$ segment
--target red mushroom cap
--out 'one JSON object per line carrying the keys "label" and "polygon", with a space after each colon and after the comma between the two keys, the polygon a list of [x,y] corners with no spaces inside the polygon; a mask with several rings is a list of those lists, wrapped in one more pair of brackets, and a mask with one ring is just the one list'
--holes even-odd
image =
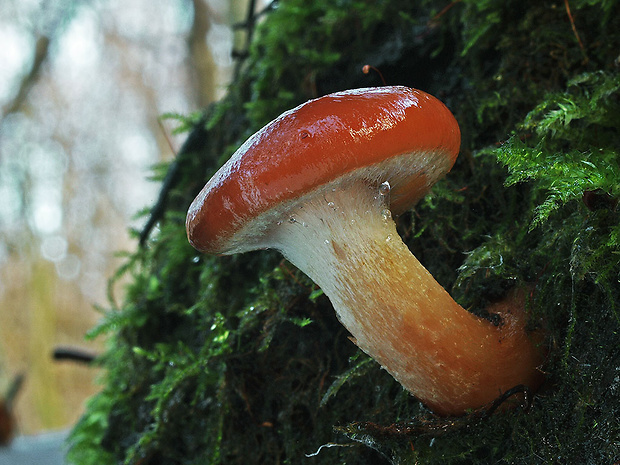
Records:
{"label": "red mushroom cap", "polygon": [[249,138],[205,186],[189,208],[186,225],[189,241],[199,251],[213,253],[234,253],[265,247],[260,238],[266,234],[277,216],[269,213],[276,211],[283,217],[291,203],[321,187],[348,176],[366,177],[370,183],[388,181],[391,186],[391,208],[396,213],[404,211],[420,199],[438,179],[450,170],[458,154],[460,143],[460,131],[455,118],[442,102],[425,92],[400,86],[342,91],[309,101],[281,115]]}

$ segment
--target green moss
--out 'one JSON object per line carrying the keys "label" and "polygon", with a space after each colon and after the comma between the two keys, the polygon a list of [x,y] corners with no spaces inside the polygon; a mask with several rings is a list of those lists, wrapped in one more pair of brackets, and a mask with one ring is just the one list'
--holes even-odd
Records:
{"label": "green moss", "polygon": [[[618,53],[620,13],[618,1],[571,0],[570,7],[580,45],[563,2],[497,0],[448,2],[364,1],[310,2],[290,0],[280,2],[258,27],[248,58],[225,100],[200,114],[181,119],[182,125],[194,127],[169,174],[174,173],[157,233],[127,258],[117,277],[129,277],[125,296],[118,303],[112,294],[104,322],[90,336],[107,335],[110,346],[100,363],[104,366],[103,388],[73,432],[71,458],[79,464],[124,463],[240,463],[453,464],[612,463],[620,459],[620,314],[619,109]],[[529,408],[457,419],[437,419],[349,341],[324,294],[276,253],[264,251],[229,257],[200,256],[186,243],[184,213],[201,186],[246,137],[279,113],[307,99],[336,90],[380,84],[379,77],[360,73],[366,62],[379,67],[389,83],[420,87],[442,98],[454,111],[463,131],[463,147],[455,168],[414,210],[398,218],[398,229],[413,252],[461,303],[478,314],[513,285],[528,285],[533,292],[532,326],[545,330],[549,356],[544,368],[548,380]]]}

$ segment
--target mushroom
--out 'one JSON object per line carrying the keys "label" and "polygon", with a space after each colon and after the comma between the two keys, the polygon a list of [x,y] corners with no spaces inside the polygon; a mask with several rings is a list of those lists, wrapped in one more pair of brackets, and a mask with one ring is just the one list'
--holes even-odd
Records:
{"label": "mushroom", "polygon": [[309,101],[281,115],[249,138],[207,183],[188,209],[186,225],[189,241],[198,251],[215,254],[230,254],[266,248],[276,249],[314,281],[330,299],[339,318],[361,350],[371,356],[403,386],[438,415],[460,415],[471,409],[483,407],[519,383],[536,389],[541,380],[541,357],[536,338],[527,333],[524,296],[514,295],[488,311],[500,313],[501,325],[471,314],[456,303],[408,249],[399,236],[391,215],[405,212],[429,191],[432,185],[452,168],[460,148],[460,130],[454,117],[444,104],[425,92],[400,86],[346,90]]}

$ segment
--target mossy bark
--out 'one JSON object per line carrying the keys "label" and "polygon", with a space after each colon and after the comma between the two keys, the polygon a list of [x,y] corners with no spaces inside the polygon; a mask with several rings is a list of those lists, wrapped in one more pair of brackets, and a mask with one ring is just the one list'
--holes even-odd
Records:
{"label": "mossy bark", "polygon": [[[620,3],[612,0],[575,0],[553,3],[536,0],[388,1],[321,1],[283,0],[266,13],[227,97],[187,124],[193,128],[181,153],[170,168],[166,192],[157,214],[159,232],[144,236],[144,246],[129,256],[119,275],[128,273],[133,277],[122,303],[112,301],[105,321],[92,335],[106,333],[111,343],[101,362],[107,370],[102,393],[95,397],[73,434],[71,456],[76,463],[227,463],[459,464],[612,463],[620,459],[620,213],[617,202],[620,193],[620,83],[619,79]],[[545,365],[546,382],[529,408],[439,420],[354,347],[326,299],[308,279],[275,253],[264,251],[229,257],[201,257],[188,245],[183,227],[186,208],[207,179],[245,138],[281,112],[309,98],[346,88],[381,85],[379,76],[360,72],[367,62],[379,68],[388,83],[420,88],[441,98],[457,115],[463,134],[462,152],[452,172],[412,211],[398,217],[399,232],[418,258],[463,306],[478,314],[512,286],[526,284],[533,288],[532,323],[546,330],[549,355]]]}

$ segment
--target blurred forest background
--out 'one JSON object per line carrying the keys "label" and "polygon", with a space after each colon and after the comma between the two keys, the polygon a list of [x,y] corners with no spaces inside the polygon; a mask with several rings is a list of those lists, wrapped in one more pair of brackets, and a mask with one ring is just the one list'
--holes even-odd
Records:
{"label": "blurred forest background", "polygon": [[127,227],[141,227],[135,213],[153,203],[160,186],[148,181],[150,167],[173,157],[181,142],[174,135],[175,121],[160,118],[167,113],[190,114],[223,95],[234,68],[231,53],[236,37],[231,25],[242,19],[247,7],[246,0],[2,0],[0,7],[0,257],[0,392],[5,392],[15,375],[24,373],[26,382],[15,403],[20,432],[26,434],[69,426],[82,414],[84,400],[96,390],[96,369],[65,362],[52,362],[51,351],[58,345],[78,345],[93,351],[101,351],[101,341],[84,343],[84,335],[100,317],[94,306],[105,304],[107,280],[119,263],[116,252],[136,248]]}

